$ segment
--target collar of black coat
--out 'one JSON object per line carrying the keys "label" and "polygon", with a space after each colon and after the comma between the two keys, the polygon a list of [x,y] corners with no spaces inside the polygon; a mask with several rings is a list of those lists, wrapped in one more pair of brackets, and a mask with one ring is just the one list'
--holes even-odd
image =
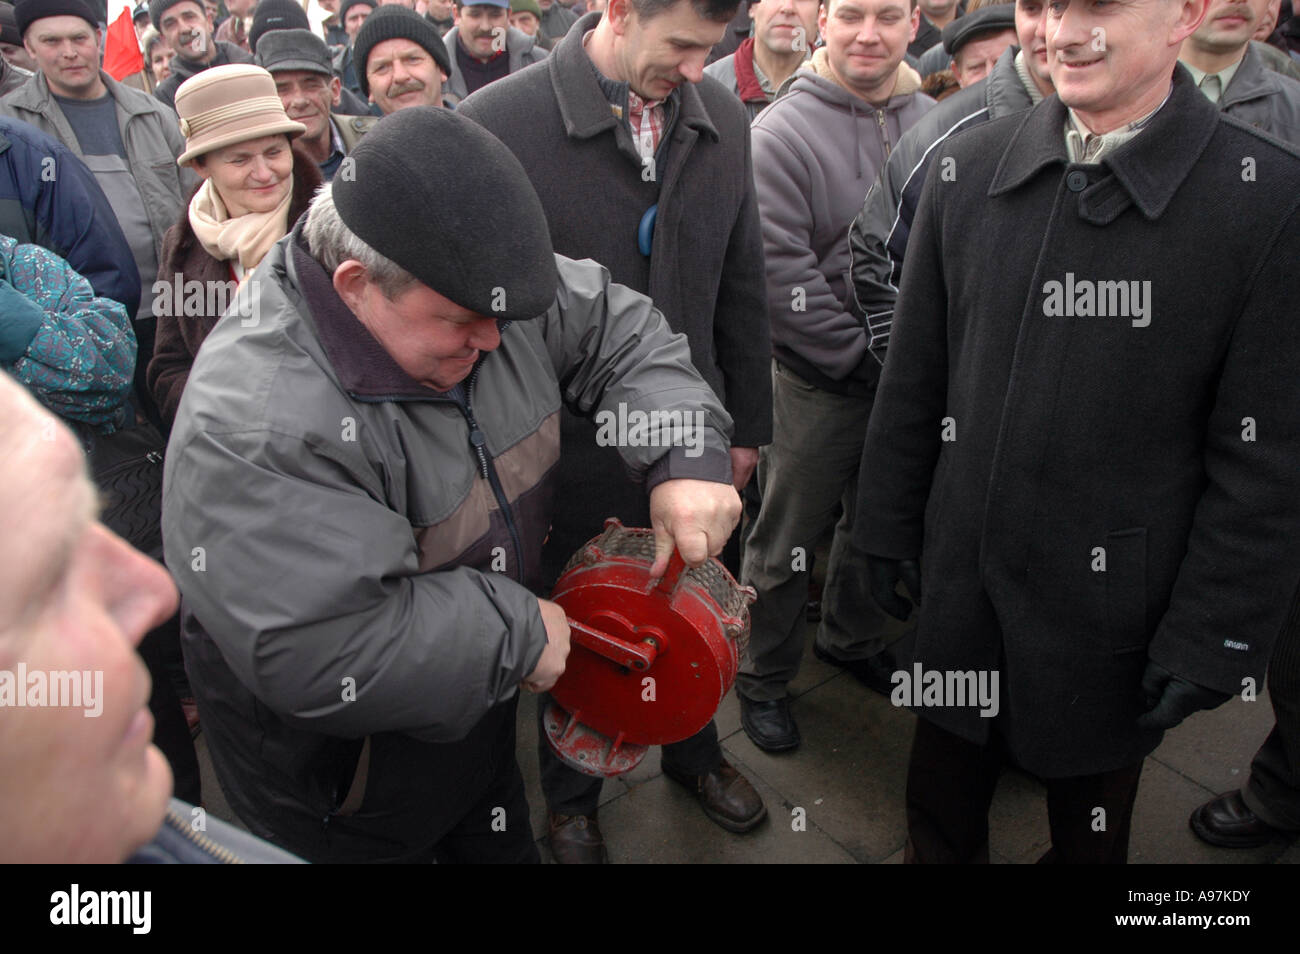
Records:
{"label": "collar of black coat", "polygon": [[[1092,183],[1080,194],[1079,215],[1097,226],[1110,223],[1131,204],[1136,204],[1148,220],[1158,220],[1202,154],[1220,121],[1220,112],[1197,88],[1186,68],[1175,66],[1171,93],[1144,132],[1102,158],[1100,165],[1108,168],[1111,174]],[[1021,187],[1048,166],[1069,164],[1063,130],[1068,110],[1054,94],[1029,111],[1010,139],[987,192],[991,198]]]}
{"label": "collar of black coat", "polygon": [[303,232],[305,217],[292,230],[290,244],[290,275],[305,299],[320,342],[344,389],[355,399],[366,403],[399,400],[446,400],[447,395],[417,382],[405,372],[347,306],[333,287],[332,277],[310,253]]}
{"label": "collar of black coat", "polygon": [[[599,11],[585,14],[568,32],[545,59],[550,69],[560,111],[568,137],[581,139],[592,138],[614,127],[621,121],[612,114],[609,100],[601,88],[591,61],[583,47],[582,39],[587,31],[595,28],[601,17]],[[680,112],[676,121],[692,128],[716,142],[720,137],[693,83],[685,83],[677,88],[680,95]]]}

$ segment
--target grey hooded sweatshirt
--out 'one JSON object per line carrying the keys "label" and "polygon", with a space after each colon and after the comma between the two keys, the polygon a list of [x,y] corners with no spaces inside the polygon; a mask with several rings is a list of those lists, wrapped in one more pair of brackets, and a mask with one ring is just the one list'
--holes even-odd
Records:
{"label": "grey hooded sweatshirt", "polygon": [[921,77],[905,63],[900,64],[895,92],[883,106],[874,107],[839,84],[831,72],[824,48],[783,85],[774,101],[751,125],[755,183],[764,239],[768,296],[774,358],[810,384],[839,394],[864,394],[874,387],[879,365],[868,358],[867,341],[852,290],[847,230],[894,144],[935,102],[920,91]]}

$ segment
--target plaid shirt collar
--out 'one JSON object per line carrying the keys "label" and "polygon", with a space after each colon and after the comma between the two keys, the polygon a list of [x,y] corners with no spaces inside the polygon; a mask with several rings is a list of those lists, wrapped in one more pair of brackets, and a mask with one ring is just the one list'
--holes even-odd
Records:
{"label": "plaid shirt collar", "polygon": [[[660,144],[671,128],[680,110],[680,91],[676,88],[665,100],[653,101],[645,100],[633,91],[627,83],[614,81],[605,76],[588,56],[588,60],[614,116],[627,122],[637,150],[642,159],[652,158],[656,155]],[[584,50],[593,31],[588,31],[583,40]]]}

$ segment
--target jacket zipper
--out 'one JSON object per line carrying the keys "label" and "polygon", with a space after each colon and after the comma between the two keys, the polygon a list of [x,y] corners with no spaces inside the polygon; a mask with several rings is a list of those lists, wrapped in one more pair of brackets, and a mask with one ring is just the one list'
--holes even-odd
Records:
{"label": "jacket zipper", "polygon": [[472,407],[473,393],[481,365],[476,364],[469,378],[466,390],[466,400],[462,410],[470,429],[469,441],[478,458],[482,475],[489,483],[500,508],[509,533],[516,557],[517,570],[515,576],[518,582],[523,583],[523,554],[521,544],[508,501],[501,486],[490,456],[486,449],[486,439],[475,418]]}
{"label": "jacket zipper", "polygon": [[884,151],[885,158],[888,159],[891,151],[891,148],[884,111],[880,109],[875,109],[876,116],[880,130]]}
{"label": "jacket zipper", "polygon": [[181,819],[169,808],[166,813],[165,820],[173,830],[179,833],[197,847],[217,859],[224,864],[243,864],[242,860],[227,849],[220,846],[204,836],[196,832]]}

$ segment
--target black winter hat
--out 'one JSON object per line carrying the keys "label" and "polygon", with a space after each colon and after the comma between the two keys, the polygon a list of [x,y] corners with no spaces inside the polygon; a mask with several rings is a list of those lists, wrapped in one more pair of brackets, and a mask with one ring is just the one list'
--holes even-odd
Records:
{"label": "black winter hat", "polygon": [[[150,0],[149,5],[149,9],[150,21],[154,28],[161,32],[160,20],[167,10],[185,0]],[[198,5],[200,9],[206,13],[202,0],[190,0]]]}
{"label": "black winter hat", "polygon": [[452,71],[449,54],[443,40],[429,21],[409,8],[390,3],[377,9],[366,19],[355,39],[353,52],[358,81],[363,95],[369,97],[369,87],[366,75],[367,59],[374,46],[387,40],[398,38],[408,39],[426,50],[444,74],[450,75]]}
{"label": "black winter hat", "polygon": [[[348,156],[354,167],[348,176],[336,176],[330,188],[340,218],[361,240],[411,273],[416,279],[457,304],[481,315],[521,321],[543,315],[554,303],[558,277],[544,209],[518,159],[500,140],[471,120],[436,105],[404,108],[381,119]],[[440,169],[435,186],[428,170]]]}
{"label": "black winter hat", "polygon": [[310,29],[310,21],[302,6],[294,0],[260,0],[255,9],[248,35],[250,50],[256,51],[258,39],[265,33],[272,30],[291,29]]}
{"label": "black winter hat", "polygon": [[20,0],[13,11],[20,37],[25,34],[30,25],[37,20],[48,17],[61,16],[73,16],[81,18],[89,23],[92,28],[97,28],[98,24],[94,8],[83,0]]}
{"label": "black winter hat", "polygon": [[339,27],[342,29],[345,23],[347,14],[351,7],[361,4],[369,6],[374,10],[379,8],[379,0],[342,0],[337,14]]}
{"label": "black winter hat", "polygon": [[4,0],[0,0],[0,42],[19,46],[23,44],[21,32],[18,27],[13,4]]}

